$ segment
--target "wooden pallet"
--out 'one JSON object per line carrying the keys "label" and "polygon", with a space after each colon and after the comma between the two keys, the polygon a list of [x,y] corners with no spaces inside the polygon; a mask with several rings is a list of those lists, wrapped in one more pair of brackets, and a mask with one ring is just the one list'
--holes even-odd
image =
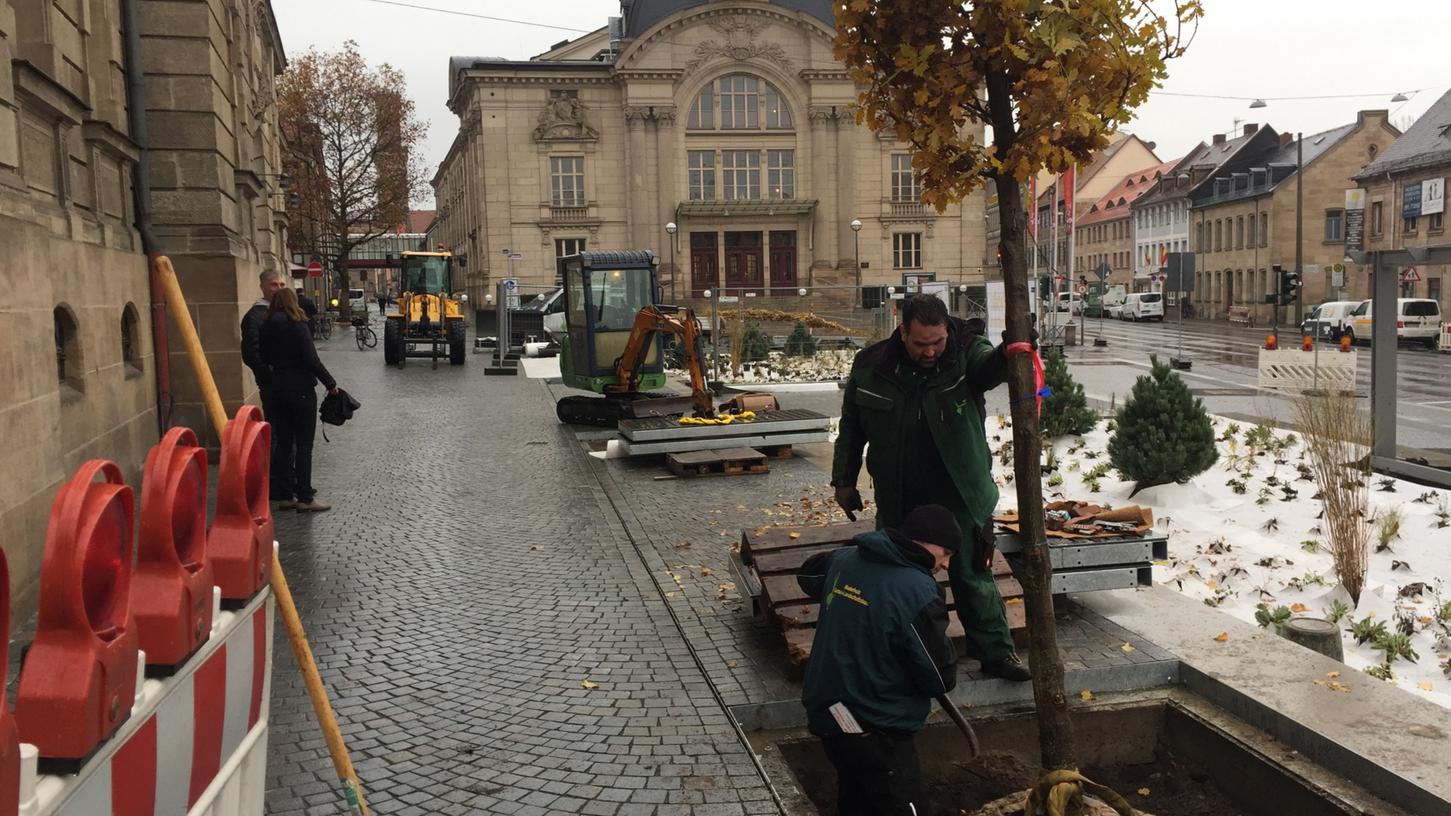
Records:
{"label": "wooden pallet", "polygon": [[671,472],[682,477],[760,474],[769,472],[768,456],[751,448],[728,449],[695,451],[666,454],[666,463]]}
{"label": "wooden pallet", "polygon": [[[803,527],[772,527],[757,531],[743,530],[740,551],[742,563],[761,588],[759,607],[765,618],[775,624],[784,634],[793,671],[802,671],[810,653],[820,606],[809,600],[797,583],[796,572],[810,556],[847,546],[855,535],[875,529],[873,520],[862,521]],[[1021,587],[1003,556],[999,552],[994,558],[992,571],[999,591],[1005,600],[1009,627],[1015,631],[1024,629],[1025,621]],[[948,635],[960,642],[966,634],[956,614],[950,614]],[[939,584],[944,588],[949,609],[955,611],[954,599],[945,574],[939,577]]]}

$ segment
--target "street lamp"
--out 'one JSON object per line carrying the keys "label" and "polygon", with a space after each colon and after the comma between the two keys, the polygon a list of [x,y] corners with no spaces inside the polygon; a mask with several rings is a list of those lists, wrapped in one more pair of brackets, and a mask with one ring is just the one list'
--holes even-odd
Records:
{"label": "street lamp", "polygon": [[807,288],[798,288],[798,296],[805,297],[807,294]]}
{"label": "street lamp", "polygon": [[861,298],[861,273],[859,241],[859,234],[862,227],[862,222],[858,219],[854,219],[850,222],[850,226],[854,233],[855,255],[855,284],[857,291],[857,302],[859,305]]}
{"label": "street lamp", "polygon": [[670,222],[665,225],[665,229],[669,236],[670,249],[671,289],[671,297],[672,303],[677,301],[676,284],[677,270],[675,262],[675,241],[674,237],[679,227],[674,222]]}
{"label": "street lamp", "polygon": [[721,327],[718,315],[718,302],[715,298],[717,292],[712,289],[707,289],[702,292],[704,298],[710,301],[712,306],[711,313],[712,371],[712,379],[718,382],[720,378],[719,369],[719,331]]}

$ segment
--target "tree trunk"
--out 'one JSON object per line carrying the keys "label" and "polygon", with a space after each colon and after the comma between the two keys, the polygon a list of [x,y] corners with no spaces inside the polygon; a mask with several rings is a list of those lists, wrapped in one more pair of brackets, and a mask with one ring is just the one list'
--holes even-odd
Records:
{"label": "tree trunk", "polygon": [[350,284],[350,272],[348,266],[348,259],[346,254],[340,254],[336,260],[336,282],[337,290],[334,295],[338,301],[337,311],[340,323],[348,323],[351,318],[351,306],[349,294]]}
{"label": "tree trunk", "polygon": [[[1029,638],[1029,658],[1040,739],[1041,764],[1046,769],[1073,769],[1077,767],[1076,747],[1065,688],[1064,669],[1057,643],[1051,588],[1052,568],[1046,544],[1041,481],[1041,446],[1035,382],[1031,358],[1021,356],[1011,363],[1009,378],[1017,495],[1026,568],[1017,576],[1022,584]],[[992,175],[997,190],[1006,303],[1006,341],[1028,341],[1032,308],[1028,294],[1028,269],[1024,250],[1025,216],[1022,187],[1011,171],[1001,170]],[[1017,134],[1012,115],[1010,88],[1001,73],[990,74],[987,83],[989,108],[994,114],[994,140],[999,158],[1006,155]]]}

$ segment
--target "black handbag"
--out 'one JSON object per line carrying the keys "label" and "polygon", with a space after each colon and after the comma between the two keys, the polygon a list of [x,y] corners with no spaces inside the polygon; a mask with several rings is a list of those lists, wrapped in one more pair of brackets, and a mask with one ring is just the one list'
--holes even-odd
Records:
{"label": "black handbag", "polygon": [[361,407],[361,403],[345,390],[338,388],[336,392],[327,394],[322,403],[319,410],[321,421],[326,424],[340,426],[353,417],[355,411]]}

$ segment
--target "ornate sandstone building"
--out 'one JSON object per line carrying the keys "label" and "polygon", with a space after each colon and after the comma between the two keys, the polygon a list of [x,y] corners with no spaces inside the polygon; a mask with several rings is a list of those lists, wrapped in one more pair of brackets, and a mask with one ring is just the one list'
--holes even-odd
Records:
{"label": "ornate sandstone building", "polygon": [[555,258],[582,249],[651,249],[660,256],[664,289],[683,299],[717,286],[728,292],[795,293],[799,287],[854,284],[859,250],[862,283],[901,286],[906,275],[933,274],[938,281],[981,283],[985,217],[980,195],[939,214],[923,206],[906,146],[854,123],[855,89],[832,52],[833,23],[828,0],[633,0],[607,26],[524,61],[455,57],[450,64],[450,105],[460,118],[460,131],[433,181],[439,213],[433,236],[461,258],[460,276],[477,304],[499,278],[514,275],[526,286],[552,284]]}

